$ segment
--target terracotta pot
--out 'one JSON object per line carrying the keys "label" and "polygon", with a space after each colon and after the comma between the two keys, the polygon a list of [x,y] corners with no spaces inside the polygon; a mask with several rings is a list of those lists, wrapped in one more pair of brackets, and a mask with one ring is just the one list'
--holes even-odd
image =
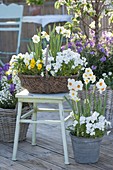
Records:
{"label": "terracotta pot", "polygon": [[29,15],[35,16],[36,15],[40,15],[41,13],[41,6],[31,5],[33,6],[29,6]]}

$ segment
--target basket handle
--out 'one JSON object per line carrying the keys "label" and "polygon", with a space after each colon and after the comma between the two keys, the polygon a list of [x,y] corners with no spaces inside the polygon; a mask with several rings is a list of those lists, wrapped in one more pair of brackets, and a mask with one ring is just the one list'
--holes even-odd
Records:
{"label": "basket handle", "polygon": [[[48,63],[48,57],[49,49],[49,45],[47,45],[46,55],[44,56],[46,56],[45,65],[46,67]],[[48,72],[46,69],[46,77],[49,77]]]}

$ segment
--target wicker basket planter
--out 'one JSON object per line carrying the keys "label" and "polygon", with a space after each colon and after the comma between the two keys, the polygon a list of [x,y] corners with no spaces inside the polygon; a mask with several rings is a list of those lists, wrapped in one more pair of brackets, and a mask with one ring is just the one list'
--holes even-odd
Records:
{"label": "wicker basket planter", "polygon": [[21,82],[23,87],[27,89],[30,93],[47,93],[45,94],[54,93],[59,93],[68,92],[67,84],[68,82],[68,78],[70,78],[77,79],[77,75],[69,76],[58,76],[54,77],[52,76],[48,77],[44,77],[31,75],[19,75]]}
{"label": "wicker basket planter", "polygon": [[[16,109],[4,109],[0,108],[0,141],[5,142],[12,142],[14,141],[14,137],[16,124],[16,118],[17,114],[16,113]],[[29,124],[26,124],[22,123],[20,127],[20,132],[19,141],[24,141],[26,138],[27,131],[29,126]],[[27,107],[23,108],[22,114],[23,113],[24,113],[30,109]]]}

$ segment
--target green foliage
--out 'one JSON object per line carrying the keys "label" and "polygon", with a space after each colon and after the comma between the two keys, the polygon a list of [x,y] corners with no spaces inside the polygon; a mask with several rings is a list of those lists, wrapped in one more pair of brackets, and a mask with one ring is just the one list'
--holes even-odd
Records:
{"label": "green foliage", "polygon": [[41,5],[46,1],[44,0],[26,0],[26,3],[29,5]]}

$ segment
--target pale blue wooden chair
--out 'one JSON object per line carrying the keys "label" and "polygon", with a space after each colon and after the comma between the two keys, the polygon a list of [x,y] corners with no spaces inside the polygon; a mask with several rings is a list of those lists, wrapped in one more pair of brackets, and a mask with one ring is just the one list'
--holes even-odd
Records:
{"label": "pale blue wooden chair", "polygon": [[[11,5],[6,5],[2,3],[0,5],[0,28],[1,38],[4,32],[7,32],[4,37],[0,39],[0,64],[2,65],[4,64],[2,60],[3,58],[3,56],[10,56],[14,54],[18,54],[19,53],[20,43],[21,33],[22,25],[23,9],[23,5],[13,4],[15,3],[9,4]],[[3,42],[8,35],[10,31],[11,32],[15,34],[16,34],[16,38],[17,44],[15,46],[17,47],[11,51],[7,51],[5,47],[4,47],[2,51],[1,48]],[[12,44],[14,43],[10,44],[10,41],[6,42],[10,45],[14,45]],[[14,39],[12,38],[14,37],[10,38],[10,39]]]}

